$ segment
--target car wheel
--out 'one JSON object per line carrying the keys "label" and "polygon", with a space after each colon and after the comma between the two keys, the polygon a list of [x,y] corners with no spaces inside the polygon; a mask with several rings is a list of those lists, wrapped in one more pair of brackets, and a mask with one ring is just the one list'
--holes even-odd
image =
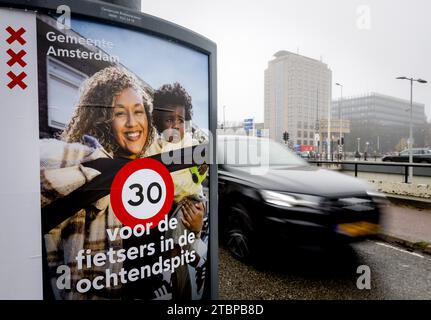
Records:
{"label": "car wheel", "polygon": [[249,262],[252,256],[253,251],[252,246],[252,229],[251,220],[248,214],[246,208],[242,204],[238,203],[233,203],[228,209],[227,221],[226,225],[225,236],[227,248],[234,257],[244,262]]}

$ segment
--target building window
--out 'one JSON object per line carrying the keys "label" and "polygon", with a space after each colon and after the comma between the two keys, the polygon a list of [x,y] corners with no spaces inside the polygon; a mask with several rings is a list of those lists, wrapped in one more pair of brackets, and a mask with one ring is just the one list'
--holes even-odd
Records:
{"label": "building window", "polygon": [[300,137],[301,137],[301,131],[298,130],[297,132],[297,136]]}
{"label": "building window", "polygon": [[70,120],[72,116],[79,97],[78,91],[81,83],[88,77],[77,70],[61,62],[50,57],[47,58],[48,81],[48,126],[59,129],[64,129],[66,125]]}
{"label": "building window", "polygon": [[297,140],[297,145],[301,145],[301,140]]}

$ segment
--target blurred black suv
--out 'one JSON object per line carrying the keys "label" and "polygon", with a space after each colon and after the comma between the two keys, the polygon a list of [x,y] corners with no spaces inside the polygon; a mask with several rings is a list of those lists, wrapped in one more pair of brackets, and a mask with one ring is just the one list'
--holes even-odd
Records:
{"label": "blurred black suv", "polygon": [[329,170],[322,169],[310,165],[292,152],[284,145],[269,139],[243,136],[227,136],[219,135],[217,153],[219,172],[219,215],[220,237],[234,256],[244,260],[249,258],[257,246],[266,242],[281,241],[286,244],[307,245],[325,242],[334,243],[355,241],[370,238],[379,232],[380,207],[385,201],[384,197],[372,190],[370,186],[361,180]]}

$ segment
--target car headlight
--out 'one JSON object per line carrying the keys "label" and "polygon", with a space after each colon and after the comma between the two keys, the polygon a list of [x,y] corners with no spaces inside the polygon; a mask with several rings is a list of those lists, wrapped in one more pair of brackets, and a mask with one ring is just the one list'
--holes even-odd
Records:
{"label": "car headlight", "polygon": [[386,195],[377,191],[373,190],[368,190],[367,193],[367,195],[373,199],[376,203],[381,205],[385,205],[389,204],[389,201],[387,200]]}
{"label": "car headlight", "polygon": [[384,194],[374,190],[368,190],[367,193],[368,196],[373,197],[381,197],[385,198],[385,195]]}
{"label": "car headlight", "polygon": [[261,193],[264,200],[268,203],[280,206],[287,207],[301,206],[312,207],[317,207],[319,204],[320,198],[315,196],[295,194],[290,194],[273,191],[266,190],[262,190]]}

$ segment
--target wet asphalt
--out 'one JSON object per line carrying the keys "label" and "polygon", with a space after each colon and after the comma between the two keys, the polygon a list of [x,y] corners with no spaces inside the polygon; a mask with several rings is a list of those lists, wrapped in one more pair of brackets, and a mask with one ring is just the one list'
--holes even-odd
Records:
{"label": "wet asphalt", "polygon": [[[254,261],[246,264],[235,259],[224,246],[219,249],[219,299],[250,299],[255,300],[280,299],[284,300],[293,299],[329,299],[333,300],[344,299],[353,299],[357,300],[370,299],[374,300],[391,299],[431,299],[431,256],[421,253],[412,252],[374,239],[332,250],[322,248],[304,249],[285,249],[265,250]],[[357,284],[367,284],[365,277],[358,279],[364,272],[357,268],[361,266],[369,267],[370,275],[369,279],[370,289],[358,289]]]}

